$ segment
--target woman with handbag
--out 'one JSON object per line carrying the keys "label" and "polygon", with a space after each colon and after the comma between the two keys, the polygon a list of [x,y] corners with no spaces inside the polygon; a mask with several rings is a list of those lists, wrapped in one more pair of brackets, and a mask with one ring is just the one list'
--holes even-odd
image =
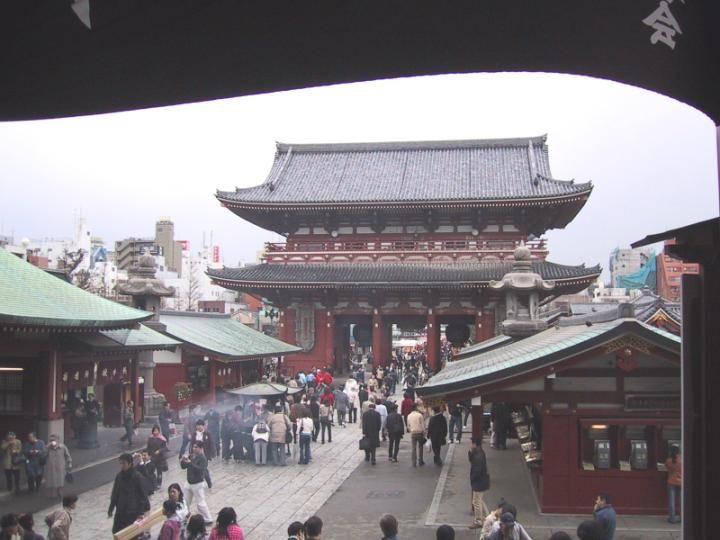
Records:
{"label": "woman with handbag", "polygon": [[3,453],[2,462],[5,473],[8,492],[12,492],[14,487],[16,492],[20,492],[20,469],[25,463],[25,457],[22,451],[22,446],[20,441],[14,432],[9,431],[0,445],[0,449]]}
{"label": "woman with handbag", "polygon": [[288,440],[292,441],[291,422],[288,416],[283,413],[283,406],[279,404],[275,406],[275,411],[268,421],[268,426],[270,431],[269,444],[269,459],[275,465],[286,466],[286,455],[284,451],[284,447]]}
{"label": "woman with handbag", "polygon": [[69,452],[66,446],[60,442],[58,435],[51,435],[47,447],[47,455],[45,469],[45,475],[46,487],[49,491],[49,496],[52,497],[62,498],[62,493],[65,483],[66,477],[71,474],[72,460]]}

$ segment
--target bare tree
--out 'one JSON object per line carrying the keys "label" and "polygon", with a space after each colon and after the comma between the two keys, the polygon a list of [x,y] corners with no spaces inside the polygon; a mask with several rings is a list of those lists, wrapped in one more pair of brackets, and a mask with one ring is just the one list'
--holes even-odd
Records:
{"label": "bare tree", "polygon": [[95,293],[98,292],[96,287],[94,286],[94,282],[92,273],[88,270],[83,269],[78,271],[73,274],[73,283],[78,287],[89,292]]}
{"label": "bare tree", "polygon": [[65,248],[62,254],[57,260],[58,268],[65,270],[68,275],[71,275],[80,264],[84,258],[86,254],[85,250],[80,249],[76,251],[69,251]]}
{"label": "bare tree", "polygon": [[200,288],[201,286],[200,279],[197,273],[197,269],[191,265],[189,274],[187,279],[188,286],[184,297],[184,301],[187,302],[186,311],[197,311],[197,304],[201,294]]}

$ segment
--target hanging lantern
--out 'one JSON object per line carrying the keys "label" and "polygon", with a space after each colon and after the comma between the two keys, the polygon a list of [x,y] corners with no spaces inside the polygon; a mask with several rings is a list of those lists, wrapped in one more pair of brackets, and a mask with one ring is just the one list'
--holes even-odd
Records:
{"label": "hanging lantern", "polygon": [[371,344],[372,336],[372,330],[369,324],[356,324],[353,328],[353,337],[357,344],[361,346],[368,346]]}
{"label": "hanging lantern", "polygon": [[468,340],[470,336],[470,331],[468,325],[463,324],[454,323],[447,325],[445,333],[447,339],[454,347],[459,347],[465,344]]}
{"label": "hanging lantern", "polygon": [[403,317],[397,324],[401,331],[407,333],[418,333],[424,330],[427,324],[427,318],[420,316],[416,317]]}

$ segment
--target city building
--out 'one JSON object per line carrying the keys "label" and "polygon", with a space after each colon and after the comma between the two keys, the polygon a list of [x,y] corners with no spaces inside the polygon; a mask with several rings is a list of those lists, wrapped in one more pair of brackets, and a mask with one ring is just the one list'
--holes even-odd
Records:
{"label": "city building", "polygon": [[[683,274],[697,274],[699,271],[699,264],[690,262],[684,262],[678,259],[672,257],[664,251],[657,255],[657,292],[660,297],[667,299],[673,302],[679,302],[681,297],[681,289],[680,287]],[[671,239],[665,241],[665,246],[673,245],[675,240]]]}
{"label": "city building", "polygon": [[182,275],[182,261],[183,243],[175,240],[174,223],[168,218],[162,218],[156,222],[155,235],[155,244],[161,248],[161,253],[164,257],[167,270],[171,272],[177,272],[179,276]]}
{"label": "city building", "polygon": [[[621,284],[624,276],[637,273],[649,263],[653,263],[655,256],[654,251],[650,249],[624,249],[616,248],[611,254],[609,262],[609,268],[611,275],[611,288],[623,288],[634,285],[625,285]],[[648,285],[655,289],[654,274],[648,277],[649,271],[642,276],[653,281],[651,282],[643,281],[642,286]]]}
{"label": "city building", "polygon": [[548,249],[543,234],[549,229],[566,227],[589,198],[593,185],[552,178],[545,137],[478,140],[300,145],[278,144],[273,166],[263,185],[216,194],[221,204],[240,217],[286,237],[285,243],[267,243],[261,264],[240,268],[208,269],[208,275],[221,286],[255,296],[280,312],[278,334],[281,340],[298,345],[303,352],[287,356],[288,371],[328,365],[340,371],[349,364],[351,334],[361,346],[371,345],[375,366],[390,360],[392,325],[426,329],[428,360],[434,371],[440,368],[440,327],[460,345],[472,336],[477,342],[494,336],[504,318],[504,296],[490,287],[491,282],[501,279],[511,267],[512,254],[520,243],[528,247],[532,267],[554,286],[541,294],[541,298],[582,291],[600,275],[600,267],[558,265],[547,260]]}

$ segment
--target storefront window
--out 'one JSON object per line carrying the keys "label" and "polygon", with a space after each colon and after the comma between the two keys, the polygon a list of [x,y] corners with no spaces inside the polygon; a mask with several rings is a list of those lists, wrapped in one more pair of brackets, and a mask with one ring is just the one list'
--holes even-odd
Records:
{"label": "storefront window", "polygon": [[0,371],[0,413],[19,413],[23,411],[22,402],[23,371]]}
{"label": "storefront window", "polygon": [[639,419],[584,419],[579,421],[580,459],[580,467],[586,470],[614,470],[629,471],[664,470],[663,464],[669,453],[669,449],[672,444],[679,444],[680,436],[679,420],[651,420]]}

